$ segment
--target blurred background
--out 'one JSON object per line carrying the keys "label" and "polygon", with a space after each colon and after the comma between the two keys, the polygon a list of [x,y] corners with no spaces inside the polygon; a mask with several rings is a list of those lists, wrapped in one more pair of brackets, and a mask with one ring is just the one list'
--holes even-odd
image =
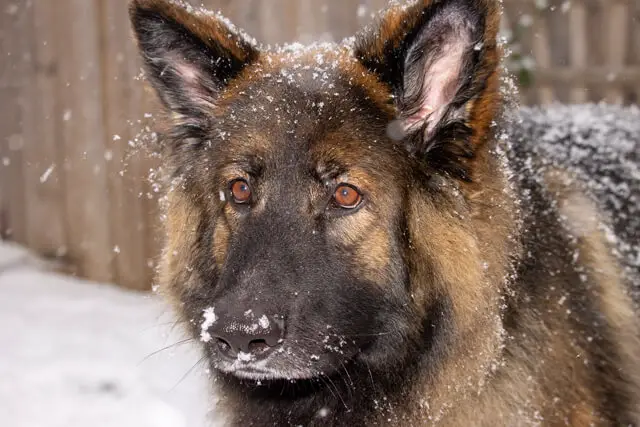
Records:
{"label": "blurred background", "polygon": [[[60,261],[60,266],[77,275],[101,282],[114,282],[129,288],[143,290],[151,287],[154,262],[158,254],[157,209],[158,188],[149,181],[157,162],[139,149],[150,135],[145,130],[154,111],[153,99],[139,78],[141,72],[137,52],[131,40],[125,0],[0,0],[0,97],[2,108],[0,119],[0,233],[5,240],[19,242],[45,256]],[[627,104],[637,103],[640,96],[640,0],[503,0],[505,12],[502,33],[510,47],[509,68],[517,77],[523,104],[599,101]],[[351,35],[370,20],[372,13],[385,6],[386,0],[206,0],[203,5],[220,11],[263,43],[304,42],[338,40]]]}
{"label": "blurred background", "polygon": [[[198,426],[204,423],[199,414],[216,413],[206,391],[206,370],[199,365],[199,353],[175,329],[164,305],[150,292],[161,240],[158,184],[154,183],[158,161],[143,149],[150,139],[155,106],[153,97],[141,78],[140,62],[132,40],[127,13],[127,0],[0,0],[0,344],[0,419],[5,427],[57,426]],[[640,100],[640,0],[502,0],[505,11],[501,33],[509,48],[508,68],[516,77],[522,104],[543,105],[555,102],[605,102],[630,105]],[[263,43],[335,41],[352,35],[387,3],[383,0],[206,0],[204,6],[218,10]]]}

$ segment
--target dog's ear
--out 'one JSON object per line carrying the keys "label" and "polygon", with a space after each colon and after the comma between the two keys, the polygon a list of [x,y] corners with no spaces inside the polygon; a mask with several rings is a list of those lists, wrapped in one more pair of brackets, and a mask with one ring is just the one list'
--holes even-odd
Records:
{"label": "dog's ear", "polygon": [[259,54],[252,44],[229,24],[219,17],[201,12],[190,11],[174,2],[166,0],[133,0],[129,5],[130,18],[144,63],[146,75],[166,108],[185,117],[198,118],[205,114],[215,102],[217,96],[227,83],[242,71],[245,66],[257,59]]}
{"label": "dog's ear", "polygon": [[395,99],[398,115],[397,120],[388,126],[391,138],[405,141],[412,153],[426,158],[450,174],[465,180],[471,179],[469,162],[488,130],[498,104],[497,73],[500,57],[496,41],[499,22],[498,0],[418,0],[409,6],[395,6],[385,11],[371,27],[366,28],[356,37],[355,54],[360,62],[389,86]]}

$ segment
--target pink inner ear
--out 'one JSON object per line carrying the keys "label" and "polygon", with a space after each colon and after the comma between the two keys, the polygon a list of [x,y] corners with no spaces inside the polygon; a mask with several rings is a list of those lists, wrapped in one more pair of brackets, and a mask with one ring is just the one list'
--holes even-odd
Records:
{"label": "pink inner ear", "polygon": [[178,78],[182,87],[181,89],[189,100],[201,107],[211,107],[213,103],[213,99],[211,95],[211,82],[208,82],[206,77],[198,67],[178,58],[176,58],[171,61],[169,66]]}
{"label": "pink inner ear", "polygon": [[196,85],[198,82],[199,76],[195,66],[190,65],[180,61],[176,61],[173,65],[173,67],[178,75],[184,82],[187,85]]}
{"label": "pink inner ear", "polygon": [[458,40],[454,43],[449,43],[443,46],[440,55],[426,64],[424,71],[425,75],[421,89],[420,104],[418,111],[404,119],[403,126],[406,133],[426,123],[425,138],[430,138],[434,130],[457,93],[465,50],[467,46],[466,41]]}

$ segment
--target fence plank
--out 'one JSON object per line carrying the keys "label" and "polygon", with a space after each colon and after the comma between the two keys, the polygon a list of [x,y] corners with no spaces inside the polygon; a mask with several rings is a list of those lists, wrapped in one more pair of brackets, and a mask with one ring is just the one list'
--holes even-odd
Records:
{"label": "fence plank", "polygon": [[[580,69],[586,69],[588,59],[587,40],[587,11],[584,3],[578,2],[571,5],[571,9],[568,11],[569,15],[570,53],[570,63],[572,67]],[[570,98],[571,102],[580,103],[585,102],[588,97],[587,91],[588,87],[582,82],[576,82],[571,89]]]}
{"label": "fence plank", "polygon": [[27,244],[27,231],[24,181],[23,177],[24,169],[23,147],[24,143],[24,137],[21,124],[22,116],[22,98],[25,85],[25,68],[24,55],[28,55],[28,46],[24,44],[27,28],[26,24],[28,17],[25,6],[2,0],[0,4],[0,53],[3,59],[0,63],[0,98],[2,106],[2,114],[0,114],[0,184],[4,185],[0,201],[0,237]]}
{"label": "fence plank", "polygon": [[636,1],[629,4],[629,9],[627,26],[628,32],[629,44],[628,59],[627,57],[628,64],[635,65],[640,65],[640,2]]}
{"label": "fence plank", "polygon": [[587,39],[586,43],[589,48],[588,63],[588,67],[600,67],[605,64],[606,46],[601,42],[602,36],[602,31],[593,31],[593,29],[602,28],[603,23],[604,5],[600,0],[583,0],[580,2],[584,5],[587,15],[587,27],[592,31],[588,31],[586,35]]}
{"label": "fence plank", "polygon": [[[605,17],[607,25],[603,28],[607,28],[606,35],[603,40],[607,45],[607,64],[610,71],[607,81],[617,81],[617,75],[623,68],[627,51],[627,18],[628,8],[625,2],[616,1],[612,2],[609,0],[607,4]],[[622,90],[617,86],[610,85],[606,92],[605,100],[610,103],[621,104],[624,98]]]}
{"label": "fence plank", "polygon": [[60,47],[65,48],[66,59],[60,62],[61,89],[59,94],[63,113],[62,135],[65,153],[64,164],[67,219],[69,234],[69,254],[79,268],[79,274],[101,281],[112,281],[111,261],[113,256],[108,215],[108,192],[104,154],[103,97],[102,89],[98,10],[97,0],[58,0],[54,18],[58,25]]}
{"label": "fence plank", "polygon": [[[549,33],[547,26],[547,20],[537,17],[534,21],[534,31],[535,36],[532,45],[533,51],[537,64],[537,71],[548,70],[551,68],[551,47]],[[538,85],[538,102],[541,104],[548,104],[554,101],[555,98],[552,86],[552,82],[540,82]]]}
{"label": "fence plank", "polygon": [[2,220],[2,228],[0,237],[22,243],[27,245],[27,224],[25,220],[25,198],[23,174],[23,155],[22,148],[24,141],[20,124],[21,111],[20,100],[22,93],[21,88],[11,87],[0,87],[0,99],[2,99],[2,114],[0,114],[0,180],[3,184],[3,191],[0,209],[0,216]]}
{"label": "fence plank", "polygon": [[66,253],[66,234],[64,226],[65,210],[61,185],[60,153],[58,149],[59,125],[56,114],[57,108],[56,88],[59,84],[57,77],[59,47],[55,43],[55,24],[50,20],[56,5],[50,2],[32,2],[28,8],[30,16],[29,34],[25,40],[29,43],[31,55],[27,72],[27,77],[31,83],[24,88],[24,108],[25,112],[23,121],[25,141],[24,148],[24,175],[26,206],[27,238],[30,247],[50,257],[63,257]]}
{"label": "fence plank", "polygon": [[[569,19],[567,11],[567,5],[570,9],[572,3],[565,0],[548,0],[549,6],[542,12],[544,17],[548,24],[550,45],[549,48],[551,55],[551,63],[553,67],[566,67],[570,62],[570,44]],[[569,102],[570,87],[566,85],[554,84],[554,92],[556,101]]]}
{"label": "fence plank", "polygon": [[146,280],[146,246],[145,235],[146,228],[145,207],[140,195],[144,190],[144,172],[141,168],[142,162],[128,142],[134,140],[136,131],[128,122],[136,117],[143,117],[140,108],[141,91],[131,88],[138,85],[134,78],[137,74],[138,68],[129,28],[126,9],[116,2],[101,2],[103,49],[102,54],[105,131],[107,143],[104,155],[108,180],[109,196],[109,216],[114,256],[113,267],[114,279],[128,288],[137,289],[145,289],[149,286]]}
{"label": "fence plank", "polygon": [[[629,42],[629,47],[627,64],[636,65],[640,65],[640,2],[636,1],[629,4],[628,25],[627,23]],[[640,79],[634,84],[629,86],[630,89],[627,98],[627,103],[640,103]]]}

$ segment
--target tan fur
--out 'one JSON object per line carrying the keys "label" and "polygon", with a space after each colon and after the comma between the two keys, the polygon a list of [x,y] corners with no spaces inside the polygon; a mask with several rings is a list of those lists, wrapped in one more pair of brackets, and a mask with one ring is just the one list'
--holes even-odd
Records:
{"label": "tan fur", "polygon": [[[178,298],[182,288],[174,289],[173,286],[183,287],[188,286],[190,282],[189,277],[192,270],[191,264],[192,249],[197,237],[197,230],[200,219],[200,214],[195,206],[181,192],[173,190],[168,193],[166,205],[167,216],[165,224],[167,235],[159,277],[160,283],[169,284],[169,288],[164,290],[174,305],[179,305]],[[174,278],[175,272],[180,272],[178,279]]]}
{"label": "tan fur", "polygon": [[[435,418],[431,420],[425,420],[424,409],[415,407],[414,426],[419,419],[424,422],[441,420],[447,417],[449,408],[458,407],[457,402],[467,399],[481,389],[486,380],[490,365],[498,363],[502,338],[496,309],[498,289],[484,279],[483,263],[494,260],[483,261],[476,236],[467,228],[462,219],[441,214],[441,210],[417,194],[412,202],[409,227],[417,261],[413,269],[415,283],[432,283],[435,289],[420,288],[412,290],[419,308],[428,309],[433,293],[444,293],[451,298],[455,315],[456,339],[451,353],[459,355],[449,359],[440,367],[436,378],[417,385],[416,394],[423,397],[424,403]],[[467,213],[459,212],[463,218]]]}
{"label": "tan fur", "polygon": [[[575,238],[575,248],[585,268],[589,283],[595,285],[591,290],[595,298],[599,303],[599,310],[609,322],[616,337],[615,344],[619,346],[618,351],[624,356],[624,362],[628,363],[623,370],[632,375],[634,384],[640,384],[640,373],[636,363],[640,357],[640,331],[638,318],[632,307],[632,302],[626,291],[627,287],[623,272],[613,254],[613,249],[600,225],[606,223],[602,214],[588,197],[579,187],[568,173],[558,170],[552,170],[546,177],[550,190],[556,194],[560,212],[566,219],[568,230]],[[636,402],[640,401],[640,389],[628,389],[628,393],[633,396]],[[636,406],[635,416],[640,424],[640,407]]]}
{"label": "tan fur", "polygon": [[369,230],[367,238],[354,247],[356,255],[361,261],[354,269],[355,274],[366,279],[374,283],[384,283],[385,274],[383,273],[389,264],[391,255],[389,245],[390,238],[387,231],[380,227],[376,227]]}
{"label": "tan fur", "polygon": [[216,264],[221,267],[224,263],[226,259],[227,251],[231,232],[228,225],[225,221],[219,221],[216,225],[214,232],[214,255]]}

